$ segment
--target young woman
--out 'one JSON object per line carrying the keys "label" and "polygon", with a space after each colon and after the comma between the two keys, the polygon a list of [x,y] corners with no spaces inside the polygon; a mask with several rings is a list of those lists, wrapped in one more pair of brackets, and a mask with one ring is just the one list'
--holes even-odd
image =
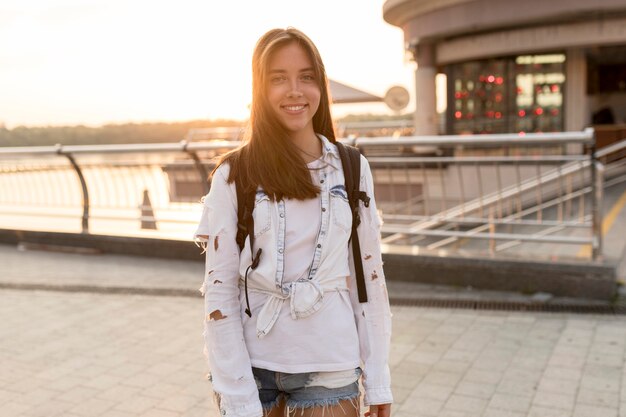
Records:
{"label": "young woman", "polygon": [[[388,361],[391,319],[380,250],[380,220],[376,210],[371,172],[365,158],[361,158],[360,189],[372,198],[368,207],[360,203],[361,224],[358,229],[369,302],[359,303],[351,249],[349,245],[352,220],[332,123],[326,73],[319,53],[310,39],[300,31],[289,28],[271,30],[259,39],[253,55],[253,94],[249,132],[242,146],[222,157],[213,173],[210,192],[204,199],[204,211],[195,237],[206,243],[206,273],[202,291],[205,298],[205,340],[213,387],[222,415],[237,417],[282,417],[286,414],[311,417],[323,416],[359,416],[359,378],[363,382],[364,400],[370,417],[389,417],[392,399]],[[253,214],[254,224],[254,247],[250,249],[250,238],[241,252],[236,241],[238,226],[236,180],[238,176],[256,192]],[[261,254],[255,269],[249,268],[260,248]]]}

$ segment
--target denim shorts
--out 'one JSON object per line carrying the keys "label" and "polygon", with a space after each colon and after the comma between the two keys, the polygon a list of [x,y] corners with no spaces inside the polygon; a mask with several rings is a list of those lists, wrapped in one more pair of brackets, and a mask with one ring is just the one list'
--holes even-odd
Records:
{"label": "denim shorts", "polygon": [[331,406],[335,405],[344,400],[350,400],[354,406],[358,408],[359,386],[359,378],[362,372],[360,368],[346,371],[330,372],[316,372],[292,374],[272,371],[253,367],[252,371],[259,390],[259,396],[264,410],[268,410],[274,407],[283,397],[286,401],[286,405],[290,409]]}

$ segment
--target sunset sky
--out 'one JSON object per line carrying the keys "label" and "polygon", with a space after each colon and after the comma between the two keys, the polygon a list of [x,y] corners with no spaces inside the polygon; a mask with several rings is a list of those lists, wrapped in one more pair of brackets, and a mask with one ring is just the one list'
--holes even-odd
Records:
{"label": "sunset sky", "polygon": [[[330,78],[381,96],[393,85],[401,85],[414,94],[414,65],[405,58],[402,30],[384,22],[382,15],[383,0],[320,0],[313,2],[274,0],[180,0],[176,1],[144,0],[3,0],[0,4],[0,123],[10,128],[20,125],[65,125],[82,124],[95,126],[108,123],[228,118],[245,119],[250,98],[250,62],[253,47],[258,37],[270,28],[292,26],[299,28],[312,38],[321,52]],[[351,112],[389,113],[385,105],[334,106],[335,116]]]}

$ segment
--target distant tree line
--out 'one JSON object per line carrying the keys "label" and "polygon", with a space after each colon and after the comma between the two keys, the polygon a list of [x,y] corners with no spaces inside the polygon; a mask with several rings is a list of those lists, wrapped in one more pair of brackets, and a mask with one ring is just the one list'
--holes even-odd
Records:
{"label": "distant tree line", "polygon": [[[247,122],[234,120],[219,119],[217,120],[198,120],[183,122],[175,122],[109,124],[100,127],[74,126],[63,126],[33,127],[19,126],[12,129],[8,129],[0,125],[0,146],[46,146],[58,144],[69,145],[142,143],[175,142],[182,140],[190,129],[216,127],[244,127]],[[410,115],[389,116],[385,115],[362,114],[360,115],[349,115],[337,120],[337,122],[357,122],[377,120],[387,120],[410,119]]]}
{"label": "distant tree line", "polygon": [[108,124],[100,127],[74,126],[27,127],[21,126],[10,129],[0,127],[0,146],[45,146],[58,144],[69,145],[140,143],[175,142],[182,140],[190,129],[210,127],[236,127],[243,126],[245,122],[232,120],[197,120],[193,121],[167,123],[163,122],[147,123]]}

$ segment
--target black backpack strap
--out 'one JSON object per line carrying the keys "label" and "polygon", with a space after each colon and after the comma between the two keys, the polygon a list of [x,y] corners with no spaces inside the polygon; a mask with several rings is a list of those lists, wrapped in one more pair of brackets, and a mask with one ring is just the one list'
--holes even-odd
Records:
{"label": "black backpack strap", "polygon": [[[237,197],[238,213],[237,211],[238,218],[236,239],[240,252],[242,251],[245,245],[245,240],[250,230],[254,231],[254,223],[252,215],[252,212],[254,208],[254,203],[255,193],[251,192],[247,188],[243,183],[240,175],[237,175],[235,179]],[[253,239],[254,233],[252,233],[250,238]],[[251,241],[251,248],[252,246],[252,240]]]}
{"label": "black backpack strap", "polygon": [[344,145],[339,142],[335,142],[342,162],[346,189],[353,219],[350,240],[352,241],[353,255],[359,301],[362,303],[367,301],[367,295],[359,240],[357,230],[360,223],[359,207],[358,200],[363,201],[366,207],[369,206],[369,198],[366,193],[360,190],[360,174],[361,156],[359,150],[353,147]]}
{"label": "black backpack strap", "polygon": [[256,255],[254,253],[254,219],[252,215],[254,208],[256,193],[254,190],[244,185],[240,175],[237,175],[235,180],[238,210],[237,211],[238,219],[236,241],[240,251],[244,249],[246,237],[250,236],[250,246],[252,258],[252,262],[246,271],[244,279],[245,295],[247,307],[245,311],[248,316],[251,317],[248,295],[247,284],[248,273],[250,269],[254,269],[258,266],[262,249],[258,249]]}

